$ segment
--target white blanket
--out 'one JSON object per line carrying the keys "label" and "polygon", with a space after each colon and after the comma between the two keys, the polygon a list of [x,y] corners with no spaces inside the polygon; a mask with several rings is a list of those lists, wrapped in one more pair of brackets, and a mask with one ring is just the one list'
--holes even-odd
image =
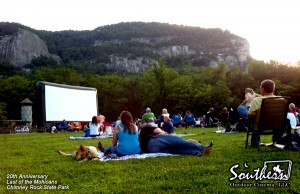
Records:
{"label": "white blanket", "polygon": [[125,160],[134,158],[137,159],[142,159],[151,157],[168,156],[179,156],[177,155],[165,153],[152,153],[136,154],[129,155],[118,157],[116,157],[104,156],[104,153],[99,151],[98,153],[99,157],[100,162],[101,161],[118,160]]}
{"label": "white blanket", "polygon": [[72,140],[76,140],[91,139],[100,139],[107,138],[111,138],[114,136],[111,134],[106,134],[108,135],[103,135],[94,137],[90,137],[78,136],[70,136],[69,139]]}

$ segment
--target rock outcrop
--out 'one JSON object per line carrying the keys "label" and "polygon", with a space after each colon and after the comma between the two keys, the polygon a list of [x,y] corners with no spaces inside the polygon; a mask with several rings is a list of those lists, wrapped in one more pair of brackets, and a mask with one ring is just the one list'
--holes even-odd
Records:
{"label": "rock outcrop", "polygon": [[[245,39],[234,39],[230,41],[231,43],[231,48],[222,48],[222,53],[215,54],[211,53],[198,52],[198,53],[194,50],[190,49],[188,45],[176,45],[158,48],[159,49],[153,49],[152,52],[162,57],[174,57],[180,55],[190,55],[197,54],[200,56],[210,58],[209,66],[217,67],[219,62],[225,62],[230,68],[234,65],[239,65],[243,70],[246,66],[247,62],[250,57],[250,47],[248,41]],[[130,56],[126,57],[122,57],[115,54],[110,57],[110,62],[107,66],[107,68],[116,70],[121,71],[139,73],[143,72],[150,68],[153,63],[157,62],[156,60],[140,57],[137,59],[130,59]],[[166,41],[169,41],[177,37],[158,37],[150,39],[146,38],[133,39],[130,41],[137,42],[152,45]],[[121,44],[125,42],[116,39],[112,41],[103,42],[99,41],[95,41],[94,46],[101,46],[105,44]]]}
{"label": "rock outcrop", "polygon": [[[224,62],[229,68],[236,64],[244,69],[251,58],[250,53],[250,47],[247,40],[238,36],[216,29],[209,30],[190,28],[183,28],[153,23],[149,24],[143,23],[127,23],[100,28],[94,31],[84,32],[57,32],[54,34],[50,32],[45,36],[50,45],[55,45],[57,50],[61,51],[64,55],[61,55],[66,62],[70,60],[84,64],[92,65],[95,64],[103,64],[112,72],[118,72],[141,73],[150,69],[153,63],[157,63],[162,57],[170,61],[174,61],[178,60],[177,66],[186,65],[205,66],[210,66],[217,67],[220,62]],[[50,54],[44,41],[40,39],[38,30],[34,33],[26,28],[20,28],[16,27],[14,33],[0,37],[0,61],[8,61],[17,66],[22,67],[27,64],[31,63],[32,59],[42,56],[55,59],[60,64],[62,60],[56,55]],[[154,30],[148,33],[147,29]]]}
{"label": "rock outcrop", "polygon": [[144,72],[149,69],[150,69],[152,64],[156,62],[155,60],[150,59],[146,59],[141,57],[134,59],[129,59],[125,57],[111,56],[110,59],[111,63],[109,64],[107,64],[107,68],[118,72],[132,72],[137,73]]}
{"label": "rock outcrop", "polygon": [[16,35],[6,36],[1,39],[0,44],[0,60],[3,61],[7,61],[17,66],[21,67],[25,65],[30,63],[32,59],[33,59],[40,56],[52,57],[57,60],[59,60],[59,56],[52,55],[50,54],[46,45],[37,35],[27,30],[23,29],[19,29],[18,33]]}

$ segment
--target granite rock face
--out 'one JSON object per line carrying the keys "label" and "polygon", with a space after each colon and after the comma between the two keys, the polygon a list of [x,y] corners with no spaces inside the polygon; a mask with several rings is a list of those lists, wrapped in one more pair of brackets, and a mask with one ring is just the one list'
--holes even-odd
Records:
{"label": "granite rock face", "polygon": [[59,60],[59,57],[50,54],[46,45],[37,35],[27,30],[23,29],[19,29],[18,33],[16,35],[8,36],[3,37],[0,41],[0,60],[3,61],[7,61],[17,66],[21,67],[25,65],[30,63],[32,59],[33,59],[40,56],[52,57],[57,60]]}
{"label": "granite rock face", "polygon": [[[152,52],[161,56],[162,57],[174,57],[180,55],[190,55],[197,54],[204,57],[209,56],[210,60],[209,65],[217,68],[219,62],[225,62],[229,68],[234,65],[238,65],[244,69],[250,56],[250,47],[248,41],[245,39],[234,39],[229,42],[231,42],[231,47],[227,49],[227,47],[220,49],[220,52],[216,54],[200,52],[200,53],[192,49],[187,45],[173,45],[165,47],[161,47],[156,49],[153,49]],[[151,68],[151,64],[159,62],[154,60],[147,58],[140,57],[135,59],[130,59],[130,57],[118,56],[118,54],[115,54],[110,57],[110,63],[105,65],[110,69],[114,69],[117,71],[121,71],[139,73],[143,72]],[[132,39],[131,42],[141,42],[147,45],[155,45],[162,42],[171,40],[177,37],[169,37],[158,37],[150,39],[146,38]],[[120,44],[124,43],[120,40],[115,39],[115,40],[106,42],[96,41],[93,46],[101,46],[105,44]]]}
{"label": "granite rock face", "polygon": [[[159,58],[170,58],[180,56],[186,56],[191,57],[191,61],[205,61],[205,65],[217,67],[219,63],[224,62],[229,67],[236,65],[240,66],[244,70],[250,57],[250,47],[247,40],[239,37],[227,39],[226,44],[221,44],[221,46],[215,47],[211,50],[208,45],[204,45],[200,42],[194,42],[191,44],[185,41],[178,41],[181,37],[176,35],[150,36],[148,37],[144,36],[130,38],[125,40],[115,36],[113,39],[94,39],[90,47],[103,47],[113,45],[120,45],[124,44],[133,45],[143,45],[137,48],[142,50],[151,55],[141,55],[134,53],[134,49],[127,53],[119,53],[117,52],[109,54],[109,61],[104,61],[107,68],[114,72],[142,73],[151,68],[153,63],[157,63]],[[27,29],[19,28],[18,32],[13,35],[7,35],[0,38],[0,61],[7,61],[19,67],[24,67],[24,65],[31,63],[32,59],[42,56],[55,59],[60,64],[62,60],[56,55],[50,54],[46,45],[40,37]],[[97,61],[96,56],[95,58],[85,59],[97,63],[104,63],[101,61]]]}

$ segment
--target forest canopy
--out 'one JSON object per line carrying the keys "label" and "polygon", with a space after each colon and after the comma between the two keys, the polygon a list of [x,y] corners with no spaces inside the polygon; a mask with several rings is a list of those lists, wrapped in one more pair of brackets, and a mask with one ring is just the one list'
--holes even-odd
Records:
{"label": "forest canopy", "polygon": [[[33,103],[33,121],[36,117],[35,108],[36,98],[35,94],[37,81],[44,81],[62,84],[91,87],[96,88],[98,92],[98,107],[99,113],[104,114],[109,121],[115,121],[121,111],[126,110],[132,112],[133,116],[140,118],[146,107],[151,107],[152,111],[158,116],[163,108],[167,108],[170,113],[184,112],[188,109],[197,116],[201,116],[206,113],[209,107],[214,107],[217,112],[221,111],[223,107],[234,108],[239,105],[244,98],[244,89],[248,87],[252,88],[259,93],[259,86],[261,81],[265,79],[272,79],[276,84],[275,95],[291,96],[292,100],[296,105],[300,105],[300,66],[290,66],[273,61],[267,63],[255,60],[248,64],[246,73],[237,66],[230,68],[222,62],[218,67],[198,67],[186,65],[179,70],[171,67],[173,65],[167,63],[165,59],[160,59],[159,63],[154,63],[151,69],[141,74],[132,74],[128,75],[116,74],[108,74],[94,73],[83,65],[79,71],[70,66],[58,66],[52,61],[41,58],[42,64],[38,64],[38,61],[33,61],[32,71],[27,71],[21,70],[6,62],[0,62],[0,115],[1,119],[20,119],[20,102],[28,97]],[[80,66],[80,64],[72,64],[75,66]],[[101,72],[101,66],[98,71]]]}

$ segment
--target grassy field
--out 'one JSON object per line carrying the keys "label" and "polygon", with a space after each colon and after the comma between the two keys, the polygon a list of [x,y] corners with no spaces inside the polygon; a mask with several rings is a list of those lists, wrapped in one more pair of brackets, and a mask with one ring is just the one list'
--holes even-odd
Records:
{"label": "grassy field", "polygon": [[[69,136],[82,135],[82,133],[60,133],[56,134],[44,133],[18,134],[0,134],[1,157],[0,174],[0,193],[59,193],[63,192],[70,193],[300,193],[300,179],[299,152],[291,151],[264,152],[258,153],[257,149],[251,148],[245,149],[245,141],[246,133],[218,134],[214,132],[217,128],[193,128],[191,129],[177,129],[176,133],[191,133],[196,135],[183,137],[199,140],[206,146],[212,139],[214,143],[212,154],[207,157],[183,156],[161,157],[141,159],[131,159],[123,161],[109,161],[105,162],[91,161],[79,163],[68,157],[57,156],[56,150],[60,150],[70,153],[79,145],[92,145],[97,146],[98,139],[82,140],[69,140]],[[290,179],[286,181],[270,179],[257,180],[253,179],[246,180],[244,175],[254,174],[255,169],[262,169],[265,161],[280,161],[283,160],[292,160],[292,169]],[[106,146],[111,145],[111,139],[104,139],[100,141]],[[262,142],[269,142],[272,137],[263,135]],[[45,175],[48,177],[23,177],[28,175]],[[239,168],[234,169],[235,174],[230,171],[231,167],[238,164]],[[238,174],[240,179],[228,180]],[[19,187],[12,187],[13,184]]]}

